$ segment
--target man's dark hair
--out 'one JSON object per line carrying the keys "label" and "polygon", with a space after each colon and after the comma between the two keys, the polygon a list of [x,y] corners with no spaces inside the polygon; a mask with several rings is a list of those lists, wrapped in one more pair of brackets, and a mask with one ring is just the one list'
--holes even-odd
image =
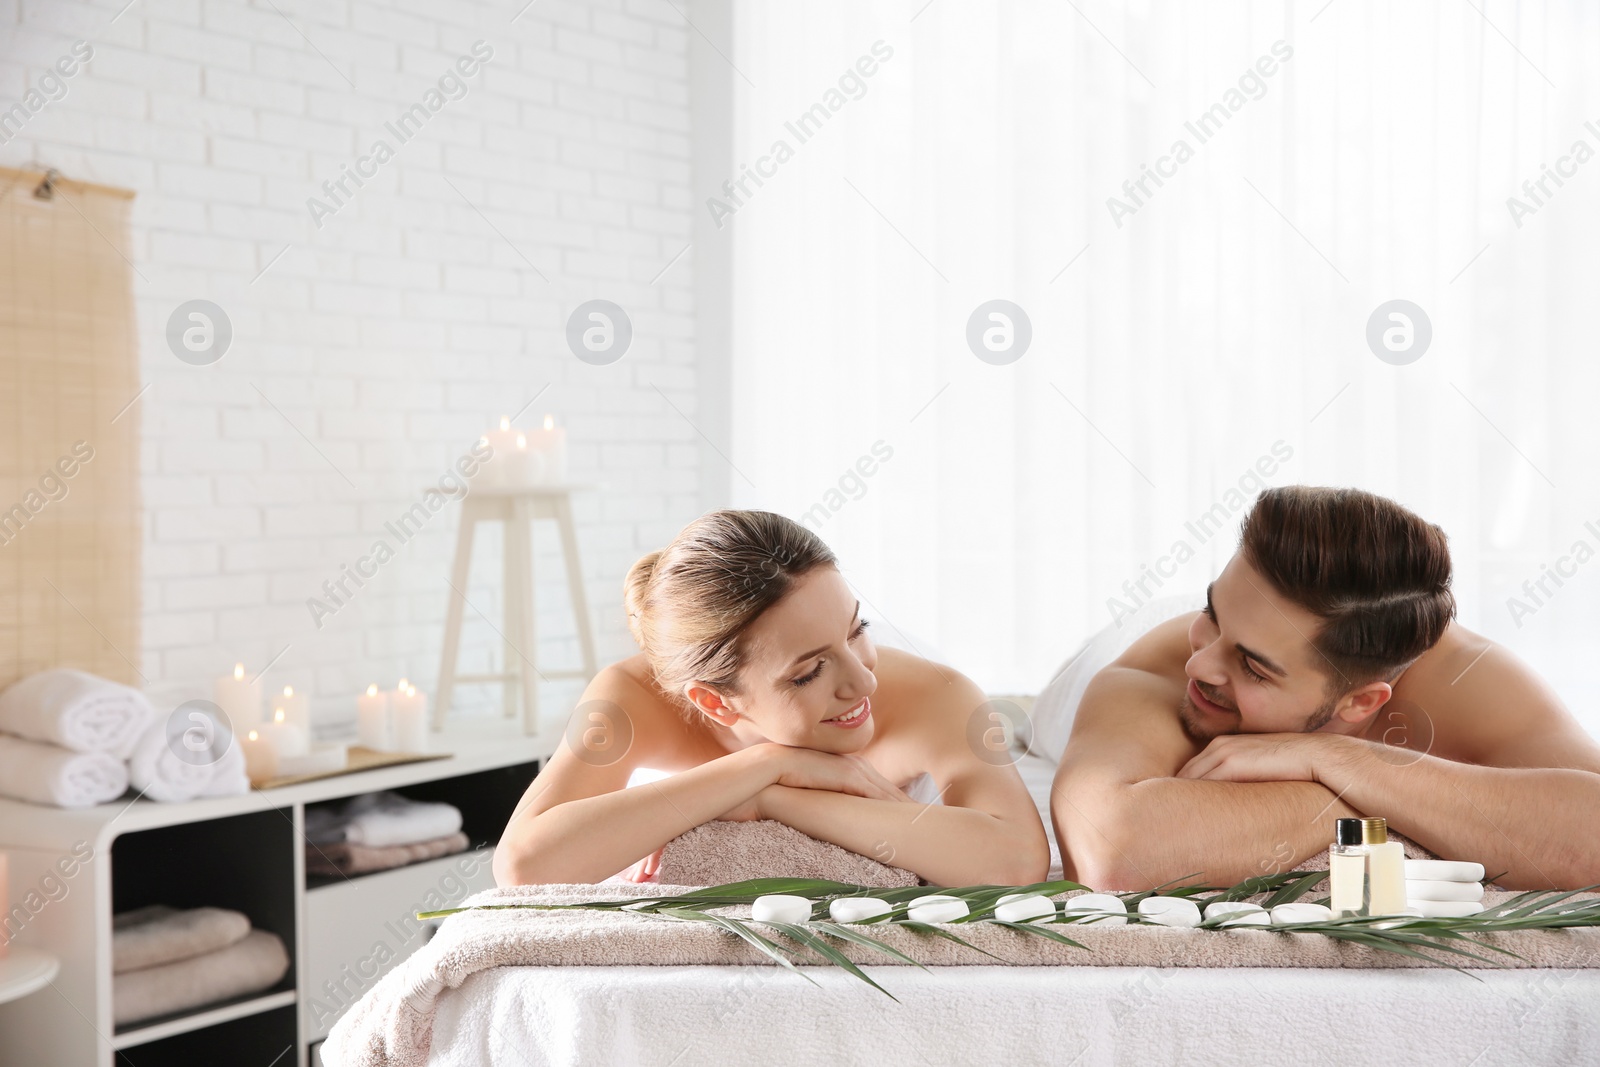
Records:
{"label": "man's dark hair", "polygon": [[1312,641],[1328,667],[1330,690],[1341,693],[1372,681],[1394,681],[1402,671],[1441,639],[1457,608],[1450,588],[1452,571],[1446,533],[1395,502],[1362,490],[1294,485],[1263,490],[1244,521],[1239,548],[1245,560],[1271,583],[1278,593],[1320,618],[1323,624]]}

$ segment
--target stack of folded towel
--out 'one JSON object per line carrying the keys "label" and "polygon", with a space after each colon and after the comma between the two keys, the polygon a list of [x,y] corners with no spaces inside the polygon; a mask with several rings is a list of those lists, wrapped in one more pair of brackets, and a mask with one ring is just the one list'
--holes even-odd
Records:
{"label": "stack of folded towel", "polygon": [[[144,695],[137,690],[75,669],[59,668],[36,673],[0,691],[0,795],[54,807],[79,808],[114,800],[131,784],[149,799],[177,803],[201,797],[239,795],[249,791],[242,749],[223,724],[182,721],[182,734],[175,742]],[[212,746],[208,753],[195,745]]]}
{"label": "stack of folded towel", "polygon": [[78,670],[60,669],[41,672],[13,684],[0,694],[0,794],[33,803],[79,809],[114,799],[124,793],[129,781],[126,761],[155,718],[155,712],[141,692]]}
{"label": "stack of folded towel", "polygon": [[157,905],[119,914],[113,917],[113,1017],[118,1026],[200,1008],[214,1003],[267,990],[278,984],[288,971],[289,957],[281,939],[273,933],[252,929],[249,919],[240,912],[208,907],[183,910]]}
{"label": "stack of folded towel", "polygon": [[463,852],[470,846],[467,836],[461,832],[462,814],[451,804],[413,801],[397,794],[385,792],[360,796],[341,804],[306,809],[305,822],[307,874],[328,876],[360,874],[395,868],[419,861]]}
{"label": "stack of folded towel", "polygon": [[1470,916],[1483,910],[1484,887],[1482,881],[1486,870],[1480,863],[1436,860],[1409,860],[1405,861],[1406,893],[1408,908],[1430,918]]}

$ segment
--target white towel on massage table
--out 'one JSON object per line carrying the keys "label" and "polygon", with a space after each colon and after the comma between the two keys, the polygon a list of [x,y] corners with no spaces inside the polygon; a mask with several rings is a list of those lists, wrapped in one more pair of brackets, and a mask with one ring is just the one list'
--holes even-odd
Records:
{"label": "white towel on massage table", "polygon": [[107,752],[76,752],[56,746],[0,734],[0,795],[37,804],[67,808],[84,808],[115,799],[127,789],[128,769],[120,759]]}
{"label": "white towel on massage table", "polygon": [[145,797],[159,802],[179,803],[201,798],[247,794],[250,788],[242,746],[229,730],[206,712],[193,713],[210,720],[210,726],[198,721],[184,725],[183,732],[174,737],[162,722],[151,726],[133,749],[128,766],[130,783]]}
{"label": "white towel on massage table", "polygon": [[11,685],[0,694],[0,731],[79,752],[107,752],[124,760],[157,715],[141,691],[74,669],[60,668],[38,672]]}

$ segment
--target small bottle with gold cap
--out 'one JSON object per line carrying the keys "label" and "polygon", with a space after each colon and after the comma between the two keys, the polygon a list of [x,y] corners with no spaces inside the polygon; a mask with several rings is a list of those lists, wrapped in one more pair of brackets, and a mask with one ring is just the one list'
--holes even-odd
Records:
{"label": "small bottle with gold cap", "polygon": [[1388,840],[1386,818],[1363,818],[1362,823],[1362,842],[1367,852],[1368,901],[1366,915],[1396,915],[1406,912],[1405,856],[1403,846],[1398,842]]}

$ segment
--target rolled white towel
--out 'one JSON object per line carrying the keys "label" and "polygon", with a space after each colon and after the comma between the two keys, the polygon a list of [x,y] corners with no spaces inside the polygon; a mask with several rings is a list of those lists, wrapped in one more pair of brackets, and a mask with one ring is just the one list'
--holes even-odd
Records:
{"label": "rolled white towel", "polygon": [[128,786],[128,767],[114,755],[104,752],[81,753],[55,746],[0,734],[0,794],[37,804],[68,808],[83,808],[106,802],[121,796]]}
{"label": "rolled white towel", "polygon": [[355,797],[337,814],[325,809],[307,814],[306,829],[308,838],[316,843],[343,841],[353,844],[380,847],[407,844],[449,836],[461,830],[462,818],[460,810],[450,804],[414,801],[395,793],[378,793]]}
{"label": "rolled white towel", "polygon": [[1407,909],[1420,913],[1421,916],[1429,918],[1448,917],[1465,917],[1476,914],[1484,910],[1482,902],[1446,901],[1429,901],[1407,900]]}
{"label": "rolled white towel", "polygon": [[225,724],[219,723],[208,711],[195,710],[192,714],[202,717],[152,725],[135,747],[129,761],[130,782],[143,796],[159,802],[180,803],[204,797],[244,794],[248,789],[242,747]]}
{"label": "rolled white towel", "polygon": [[1405,883],[1405,896],[1408,901],[1465,902],[1473,902],[1482,901],[1485,889],[1481,883],[1475,882],[1407,879]]}
{"label": "rolled white towel", "polygon": [[1461,861],[1427,860],[1419,860],[1407,859],[1405,863],[1405,875],[1406,879],[1470,882],[1481,882],[1485,875],[1485,868],[1481,863]]}
{"label": "rolled white towel", "polygon": [[77,752],[108,752],[120,759],[127,759],[136,743],[157,715],[147,699],[139,690],[76,669],[58,668],[32,674],[0,692],[0,730],[30,740],[52,744]]}

